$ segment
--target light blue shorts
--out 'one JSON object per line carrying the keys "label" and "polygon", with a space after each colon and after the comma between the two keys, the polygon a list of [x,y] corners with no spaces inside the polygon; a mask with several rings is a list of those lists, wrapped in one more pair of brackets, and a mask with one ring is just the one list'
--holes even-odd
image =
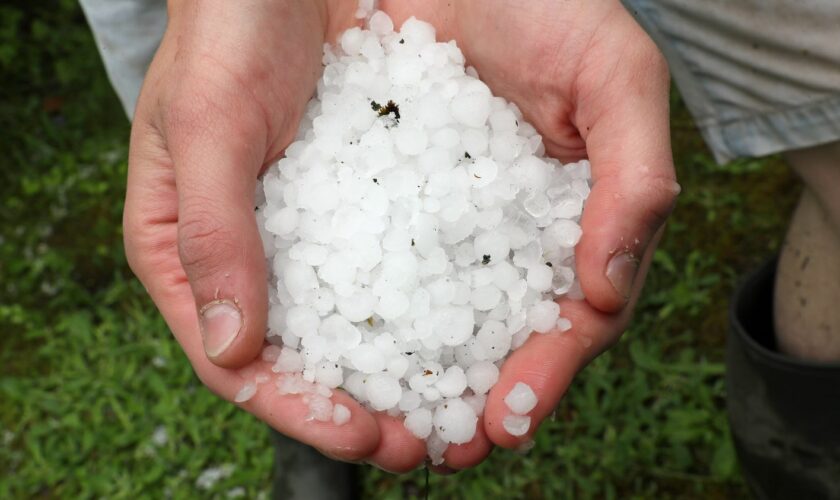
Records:
{"label": "light blue shorts", "polygon": [[161,41],[167,24],[167,15],[166,0],[80,0],[80,4],[90,26],[110,80],[129,118],[133,117],[136,104],[146,72]]}
{"label": "light blue shorts", "polygon": [[625,5],[658,45],[668,60],[672,75],[708,145],[720,164],[738,157],[756,157],[840,140],[840,0],[623,0]]}
{"label": "light blue shorts", "polygon": [[[659,46],[667,58],[674,78],[708,145],[720,163],[739,157],[761,156],[792,149],[798,149],[840,140],[840,0],[622,0]],[[143,78],[166,26],[165,0],[81,0],[109,75],[128,115],[132,116]]]}

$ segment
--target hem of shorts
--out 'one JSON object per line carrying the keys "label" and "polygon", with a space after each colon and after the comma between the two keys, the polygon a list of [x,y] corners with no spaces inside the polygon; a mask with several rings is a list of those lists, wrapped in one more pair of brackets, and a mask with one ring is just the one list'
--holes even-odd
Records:
{"label": "hem of shorts", "polygon": [[661,31],[656,6],[652,0],[621,0],[625,7],[654,41],[666,57],[673,78],[702,135],[716,162],[721,165],[741,157],[760,157],[791,150],[807,148],[840,140],[840,95],[832,94],[808,103],[783,107],[766,113],[749,115],[730,120],[721,121],[715,116],[716,110],[702,83],[702,79],[688,66],[670,38]]}
{"label": "hem of shorts", "polygon": [[840,140],[840,96],[831,96],[808,104],[789,107],[758,115],[749,116],[723,123],[719,122],[699,121],[698,126],[717,162],[723,164],[740,157],[757,157],[770,155],[786,151],[812,147]]}

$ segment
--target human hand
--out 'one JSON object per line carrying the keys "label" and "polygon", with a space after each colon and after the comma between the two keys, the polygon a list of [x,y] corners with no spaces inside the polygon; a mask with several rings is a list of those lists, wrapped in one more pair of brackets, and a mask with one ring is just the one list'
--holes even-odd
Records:
{"label": "human hand", "polygon": [[[466,445],[450,446],[445,455],[446,465],[457,470],[482,462],[494,444],[512,449],[530,439],[541,420],[550,415],[578,371],[617,341],[629,321],[663,225],[678,194],[670,149],[667,66],[657,48],[617,0],[532,0],[524,3],[499,0],[459,0],[432,2],[425,0],[382,0],[380,7],[391,15],[397,27],[411,15],[435,25],[439,40],[455,39],[469,63],[494,92],[518,104],[526,119],[542,134],[547,154],[567,162],[589,157],[594,184],[581,220],[583,235],[574,255],[586,301],[561,300],[561,315],[572,321],[571,331],[535,334],[505,361],[498,383],[491,391],[475,439]],[[513,437],[503,429],[502,420],[509,412],[502,399],[519,380],[531,386],[540,400],[533,412],[531,428],[525,436]]]}
{"label": "human hand", "polygon": [[[232,2],[226,0],[170,1],[168,29],[144,82],[132,129],[124,223],[126,253],[130,265],[146,288],[189,359],[200,380],[222,397],[230,401],[246,381],[253,381],[258,372],[269,374],[270,364],[258,359],[264,340],[268,301],[265,259],[254,215],[255,182],[263,167],[279,157],[293,138],[321,70],[322,44],[355,23],[355,2],[323,0],[315,1],[255,0]],[[266,384],[242,407],[284,434],[311,445],[331,457],[344,460],[365,460],[389,470],[406,471],[422,463],[426,453],[398,420],[383,414],[372,415],[347,395],[337,390],[332,400],[350,408],[353,417],[345,426],[306,421],[307,407],[297,396],[279,396],[272,384]]]}

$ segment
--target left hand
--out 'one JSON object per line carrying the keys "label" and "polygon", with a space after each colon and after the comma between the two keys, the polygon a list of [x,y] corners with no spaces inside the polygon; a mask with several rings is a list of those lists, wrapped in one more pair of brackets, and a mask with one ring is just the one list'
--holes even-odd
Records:
{"label": "left hand", "polygon": [[[526,119],[542,134],[547,154],[566,162],[590,158],[594,183],[581,220],[583,236],[576,250],[577,269],[586,301],[561,300],[561,315],[573,321],[570,331],[535,334],[505,361],[498,384],[491,390],[476,437],[467,445],[451,446],[445,455],[446,465],[457,470],[479,464],[496,444],[510,449],[532,438],[540,421],[550,415],[578,371],[618,340],[629,321],[663,225],[679,191],[674,172],[669,137],[669,75],[663,56],[618,0],[531,0],[522,3],[497,0],[382,0],[381,6],[393,19],[398,28],[410,15],[434,24],[439,40],[453,39],[493,92],[518,104]],[[513,437],[503,429],[502,420],[509,412],[502,399],[518,380],[531,386],[539,398],[527,436]]]}

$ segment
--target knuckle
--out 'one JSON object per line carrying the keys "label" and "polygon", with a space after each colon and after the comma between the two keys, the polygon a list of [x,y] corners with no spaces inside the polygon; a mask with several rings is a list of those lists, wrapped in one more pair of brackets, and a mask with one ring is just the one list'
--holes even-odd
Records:
{"label": "knuckle", "polygon": [[661,78],[669,79],[669,66],[667,61],[663,54],[651,40],[648,45],[646,60],[648,66],[653,74]]}
{"label": "knuckle", "polygon": [[643,33],[626,55],[625,66],[631,69],[632,77],[652,90],[658,92],[663,88],[667,89],[670,85],[670,72],[667,60],[659,48],[647,34]]}
{"label": "knuckle", "polygon": [[173,255],[174,239],[168,236],[166,229],[159,224],[150,222],[140,214],[133,210],[126,210],[123,217],[123,238],[126,260],[131,271],[147,286],[154,276],[162,275],[161,263],[165,263],[168,256]]}
{"label": "knuckle", "polygon": [[169,136],[196,130],[205,123],[209,114],[210,104],[206,99],[202,98],[202,94],[197,92],[192,94],[176,91],[168,100],[163,113],[163,124]]}
{"label": "knuckle", "polygon": [[673,210],[680,190],[679,184],[674,180],[673,176],[665,175],[658,175],[646,178],[640,184],[642,187],[641,197],[645,200],[646,206],[646,218],[649,222],[650,227],[655,230],[662,226]]}
{"label": "knuckle", "polygon": [[217,385],[218,380],[217,371],[211,366],[204,362],[192,362],[193,371],[200,382],[203,385],[207,388],[214,394],[219,397],[225,399],[224,395]]}
{"label": "knuckle", "polygon": [[184,215],[180,218],[178,228],[179,254],[182,265],[188,277],[191,281],[205,278],[218,272],[235,250],[233,246],[233,235],[219,220],[217,215],[205,208],[194,208],[184,211]]}

